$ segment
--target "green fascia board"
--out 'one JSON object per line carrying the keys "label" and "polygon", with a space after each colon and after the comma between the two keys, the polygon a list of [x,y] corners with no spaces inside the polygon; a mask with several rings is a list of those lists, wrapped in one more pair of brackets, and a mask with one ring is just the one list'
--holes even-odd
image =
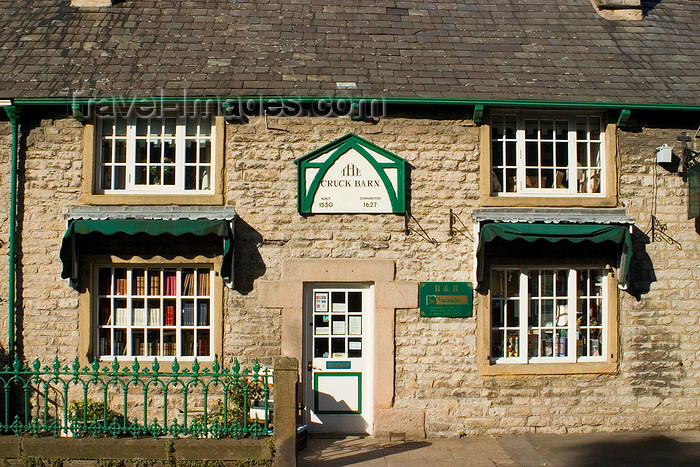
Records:
{"label": "green fascia board", "polygon": [[100,233],[104,235],[124,234],[128,235],[145,234],[152,236],[167,234],[178,236],[189,234],[200,236],[215,235],[223,238],[223,258],[221,274],[224,278],[231,278],[232,236],[228,222],[220,220],[188,219],[165,220],[161,219],[103,219],[99,220],[87,219],[77,219],[70,222],[63,238],[59,255],[63,265],[61,276],[76,281],[78,277],[80,237],[92,233]]}
{"label": "green fascia board", "polygon": [[606,241],[611,241],[617,244],[621,250],[619,265],[620,275],[619,280],[620,284],[626,284],[633,250],[631,235],[628,226],[601,224],[562,224],[540,223],[517,223],[499,222],[484,225],[481,229],[479,243],[477,249],[477,255],[479,263],[479,272],[480,280],[483,276],[486,244],[498,238],[508,241],[521,240],[532,242],[543,240],[550,242],[568,241],[574,243],[589,241],[595,243],[602,243]]}
{"label": "green fascia board", "polygon": [[[405,213],[405,192],[406,160],[363,138],[351,132],[318,148],[294,161],[297,166],[297,207],[299,213],[310,213],[311,205],[323,177],[336,160],[348,151],[354,149],[372,165],[381,179],[389,195],[392,207],[394,213]],[[385,173],[383,168],[397,168],[397,192],[394,193],[389,180]],[[309,167],[320,168],[307,192],[305,188],[306,184],[305,169]],[[391,164],[379,163],[366,151],[365,147],[393,161]],[[312,162],[316,157],[334,151],[324,163],[316,164]]]}
{"label": "green fascia board", "polygon": [[241,96],[193,96],[151,97],[147,96],[109,97],[15,98],[10,98],[15,105],[29,106],[36,105],[57,105],[66,106],[76,104],[85,104],[107,102],[130,104],[134,101],[142,103],[193,103],[198,101],[215,100],[223,103],[241,101],[259,101],[263,103],[278,103],[289,102],[300,103],[339,102],[350,102],[380,100],[388,104],[407,105],[468,106],[479,105],[493,107],[529,107],[552,108],[573,108],[648,110],[700,111],[700,105],[633,102],[600,102],[502,99],[448,98],[398,97],[366,96],[285,96],[243,95]]}

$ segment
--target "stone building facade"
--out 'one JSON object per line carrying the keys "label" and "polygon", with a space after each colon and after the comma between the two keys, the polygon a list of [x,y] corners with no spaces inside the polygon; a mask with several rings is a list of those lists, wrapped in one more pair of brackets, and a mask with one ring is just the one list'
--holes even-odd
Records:
{"label": "stone building facade", "polygon": [[[454,101],[442,94],[421,100],[431,87],[415,81],[410,99],[389,95],[378,115],[316,115],[296,90],[282,89],[299,111],[295,115],[269,116],[259,108],[246,118],[231,118],[226,107],[218,106],[192,134],[184,115],[169,134],[167,115],[150,119],[163,127],[144,136],[138,126],[147,118],[109,124],[82,100],[4,91],[9,99],[3,106],[21,109],[18,130],[15,323],[0,320],[0,344],[24,359],[149,361],[177,357],[189,365],[196,355],[207,366],[217,357],[228,363],[235,357],[271,364],[275,356],[291,356],[300,360],[302,421],[318,431],[367,432],[379,437],[401,431],[414,438],[513,433],[553,433],[656,429],[695,429],[699,424],[700,230],[697,218],[687,219],[691,192],[683,166],[656,163],[656,148],[668,143],[680,155],[679,134],[690,135],[689,147],[697,149],[700,107],[690,85],[669,90],[671,97],[643,96],[627,80],[584,102],[585,89],[564,79],[560,95],[553,98],[525,83],[519,99],[501,100],[514,85],[492,90],[486,80],[475,85],[491,99]],[[406,163],[405,209],[398,212],[307,213],[300,209],[300,168],[305,157],[349,136],[355,141],[349,150],[392,154]],[[174,168],[197,167],[197,190],[163,191],[170,161],[116,160],[122,140],[125,154],[138,154],[140,136],[153,148],[197,142],[199,157]],[[418,300],[421,283],[473,285],[473,312],[467,317],[425,317]],[[10,122],[0,121],[0,194],[9,200],[12,144]],[[487,225],[540,228],[534,244],[520,231],[514,240],[484,238]],[[119,187],[118,169],[130,170],[127,184],[138,185],[139,166],[149,178],[156,164],[162,179],[148,178],[149,192]],[[596,153],[588,159],[542,162],[548,144],[570,157]],[[172,227],[181,221],[224,223],[223,231]],[[153,272],[158,292],[137,292],[137,278]],[[204,307],[206,317],[185,325],[185,303]],[[519,150],[518,162],[501,162],[495,147],[502,143],[505,152]],[[9,221],[0,226],[1,252],[9,254]],[[137,313],[158,309],[156,324],[137,323]],[[666,21],[673,11],[664,7],[641,22]],[[597,239],[597,227],[614,230],[619,239]],[[89,21],[94,12],[70,11],[71,21]],[[183,282],[169,293],[165,288],[170,273]],[[540,162],[524,162],[535,140]],[[185,293],[188,274],[204,289]],[[92,232],[69,232],[79,222],[91,223]],[[571,2],[572,17],[593,6]],[[536,282],[542,286],[550,279],[557,283],[550,292],[538,292]],[[179,318],[168,324],[167,306],[174,306]],[[235,92],[228,89],[202,90],[202,96]],[[232,252],[221,251],[221,239],[230,240]],[[8,343],[8,327],[16,329],[16,342]],[[159,224],[155,234],[137,222]],[[0,264],[0,277],[8,276],[7,262]],[[532,137],[532,121],[543,129]],[[116,232],[101,226],[115,220]],[[120,279],[133,284],[119,292]],[[595,28],[608,28],[596,15]],[[118,323],[121,308],[130,315]],[[651,79],[644,83],[662,94]],[[352,372],[351,386],[341,382]],[[108,93],[141,91],[114,89]],[[8,296],[5,281],[0,296]]]}
{"label": "stone building facade", "polygon": [[[419,111],[387,116],[375,124],[355,122],[349,118],[291,117],[274,119],[252,118],[248,124],[226,123],[224,204],[235,208],[235,283],[233,289],[223,287],[222,358],[257,358],[264,362],[282,353],[282,307],[261,306],[258,283],[281,281],[284,260],[311,259],[330,264],[335,260],[390,261],[395,265],[395,281],[414,284],[434,281],[471,282],[475,275],[475,232],[472,214],[479,206],[479,125],[457,112],[444,111],[441,119],[426,118]],[[657,166],[654,149],[693,129],[679,125],[670,128],[644,115],[628,129],[615,129],[619,145],[619,204],[635,222],[633,258],[628,289],[617,292],[619,307],[619,360],[614,372],[599,374],[485,376],[478,371],[477,319],[421,317],[417,305],[396,309],[394,321],[394,381],[389,404],[381,410],[393,411],[416,425],[410,430],[430,436],[453,436],[460,433],[576,432],[630,429],[688,429],[697,426],[696,390],[698,386],[695,331],[700,330],[696,315],[698,242],[695,221],[685,219],[688,193],[684,179]],[[87,360],[96,357],[94,346],[81,353],[80,288],[74,289],[61,276],[62,265],[58,255],[66,228],[65,214],[80,203],[84,124],[48,109],[37,119],[23,121],[22,175],[20,187],[19,301],[22,305],[17,350],[28,359],[50,360],[56,355]],[[393,214],[358,214],[302,216],[296,211],[296,159],[350,131],[405,158],[411,166],[411,218]],[[650,239],[651,214],[668,227],[664,234],[678,243]],[[464,222],[458,233],[449,234],[450,209]],[[387,421],[374,427],[388,432],[397,415],[387,416]],[[474,315],[484,314],[477,299]]]}

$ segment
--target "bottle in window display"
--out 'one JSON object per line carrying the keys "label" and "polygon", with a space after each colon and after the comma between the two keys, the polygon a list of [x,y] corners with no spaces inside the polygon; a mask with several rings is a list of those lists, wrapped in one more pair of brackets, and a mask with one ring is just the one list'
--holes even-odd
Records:
{"label": "bottle in window display", "polygon": [[507,353],[507,357],[518,357],[519,355],[519,339],[516,335],[516,337],[509,337],[508,340]]}

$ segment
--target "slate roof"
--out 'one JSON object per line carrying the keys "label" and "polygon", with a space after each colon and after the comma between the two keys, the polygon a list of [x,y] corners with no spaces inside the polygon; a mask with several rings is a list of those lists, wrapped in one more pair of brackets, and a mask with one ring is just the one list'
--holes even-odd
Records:
{"label": "slate roof", "polygon": [[70,7],[69,0],[0,0],[0,98],[39,98],[69,96],[78,90],[101,96],[168,95],[236,96],[243,95],[325,96],[348,95],[348,90],[338,88],[336,82],[357,82],[353,95],[415,98],[518,99],[599,102],[700,105],[700,0],[656,0],[645,3],[646,18],[642,21],[610,21],[598,16],[589,0],[436,0],[385,2],[378,0],[172,0],[168,1],[128,0],[100,10]]}

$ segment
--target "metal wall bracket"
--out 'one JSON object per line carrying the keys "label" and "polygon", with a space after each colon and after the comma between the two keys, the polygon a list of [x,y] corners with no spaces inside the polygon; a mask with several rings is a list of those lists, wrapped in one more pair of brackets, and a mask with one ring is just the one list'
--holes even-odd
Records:
{"label": "metal wall bracket", "polygon": [[[472,235],[469,235],[467,226],[464,223],[453,211],[453,209],[450,209],[449,214],[449,234],[451,237],[457,235],[455,234],[460,234],[464,236],[470,240],[473,241]],[[461,228],[455,227],[456,221],[461,224]]]}
{"label": "metal wall bracket", "polygon": [[618,128],[625,127],[629,118],[632,112],[628,109],[623,109],[620,114],[616,124]]}
{"label": "metal wall bracket", "polygon": [[[423,228],[415,217],[407,211],[404,216],[405,225],[405,235],[407,236],[413,233],[417,234],[417,235],[430,243],[435,246],[438,246],[439,242],[430,236],[427,231]],[[409,222],[412,218],[418,229],[410,228]]]}
{"label": "metal wall bracket", "polygon": [[76,120],[81,123],[84,123],[86,119],[83,111],[79,103],[72,103],[71,106],[72,113],[72,117]]}
{"label": "metal wall bracket", "polygon": [[480,104],[476,104],[474,107],[474,112],[473,119],[474,123],[481,123],[483,118],[484,106]]}

